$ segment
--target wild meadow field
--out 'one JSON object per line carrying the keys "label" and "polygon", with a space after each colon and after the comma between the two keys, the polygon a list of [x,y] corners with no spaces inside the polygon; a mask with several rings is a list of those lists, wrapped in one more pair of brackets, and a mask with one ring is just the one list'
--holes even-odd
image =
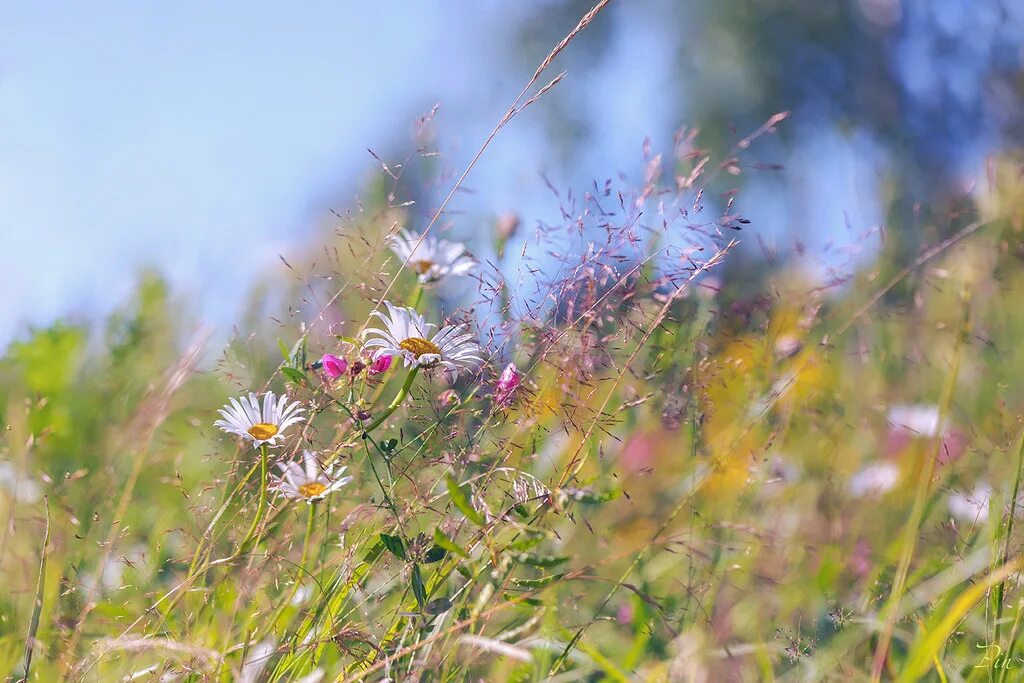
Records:
{"label": "wild meadow field", "polygon": [[[459,186],[458,176],[441,174],[427,120],[410,158],[383,161],[351,206],[259,283],[226,342],[197,319],[191,302],[174,296],[158,272],[142,275],[132,301],[104,320],[71,320],[24,332],[0,358],[0,578],[0,671],[28,681],[861,681],[1014,681],[1024,676],[1024,490],[1024,182],[1019,158],[995,158],[962,204],[920,207],[917,226],[886,225],[877,251],[821,273],[797,257],[748,268],[741,249],[757,235],[756,208],[735,191],[753,167],[745,155],[788,123],[780,114],[756,130],[738,132],[727,155],[706,154],[696,130],[681,129],[671,154],[647,153],[646,177],[551,190],[562,208],[559,222],[512,214],[470,224],[456,212],[423,213],[414,200],[426,182]],[[473,250],[454,236],[474,235]]]}

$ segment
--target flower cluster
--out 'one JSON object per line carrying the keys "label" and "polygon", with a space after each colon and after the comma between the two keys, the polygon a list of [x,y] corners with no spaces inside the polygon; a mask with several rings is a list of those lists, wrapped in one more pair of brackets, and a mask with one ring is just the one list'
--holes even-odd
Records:
{"label": "flower cluster", "polygon": [[[262,402],[252,393],[239,399],[231,398],[228,405],[219,411],[223,419],[217,420],[214,424],[227,433],[237,435],[250,440],[254,447],[275,446],[278,439],[282,439],[288,428],[305,420],[300,402],[290,402],[287,395],[277,396],[272,392],[266,392]],[[289,498],[311,502],[322,498],[350,481],[351,477],[333,477],[333,468],[321,469],[316,453],[306,450],[303,453],[304,468],[293,462],[278,462],[284,476],[275,476],[269,488],[280,491]],[[341,474],[343,468],[336,473]]]}
{"label": "flower cluster", "polygon": [[[484,362],[483,351],[474,334],[467,325],[460,323],[438,326],[429,322],[412,307],[400,307],[384,300],[384,311],[373,311],[370,320],[375,323],[362,332],[361,361],[326,353],[312,367],[320,370],[327,390],[336,381],[345,376],[353,378],[365,371],[370,376],[381,375],[391,368],[394,359],[398,358],[411,370],[399,396],[383,413],[371,422],[367,404],[361,398],[348,408],[365,434],[379,426],[404,399],[418,370],[441,369],[452,381],[463,371],[476,371]],[[300,402],[290,401],[287,395],[278,396],[268,391],[261,400],[254,394],[232,400],[219,411],[222,418],[214,423],[223,431],[248,439],[254,447],[265,449],[279,444],[288,428],[305,420]],[[280,475],[274,474],[268,489],[276,491],[293,500],[316,501],[346,485],[353,478],[341,476],[345,468],[325,467],[315,452],[303,449],[301,462],[279,462]],[[501,410],[512,405],[514,392],[523,380],[514,363],[508,363],[494,386],[493,402]],[[445,272],[464,271],[456,258],[441,269]],[[434,253],[454,254],[454,250],[433,245]]]}
{"label": "flower cluster", "polygon": [[358,360],[351,363],[345,358],[339,357],[326,352],[316,366],[322,369],[327,382],[331,383],[343,376],[350,375],[353,379],[365,370],[370,377],[385,373],[392,366],[392,355],[381,355],[374,359],[369,359],[369,363]]}

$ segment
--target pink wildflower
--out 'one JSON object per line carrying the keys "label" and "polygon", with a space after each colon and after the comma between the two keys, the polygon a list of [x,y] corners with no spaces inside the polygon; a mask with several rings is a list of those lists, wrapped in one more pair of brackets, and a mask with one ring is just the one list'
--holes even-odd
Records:
{"label": "pink wildflower", "polygon": [[384,354],[378,357],[370,364],[368,372],[372,375],[384,373],[391,367],[393,356]]}
{"label": "pink wildflower", "polygon": [[516,388],[520,385],[522,378],[517,369],[514,363],[509,363],[504,369],[499,378],[495,386],[494,400],[500,408],[507,408],[512,402],[512,396]]}
{"label": "pink wildflower", "polygon": [[333,381],[345,374],[348,369],[348,363],[345,359],[329,354],[324,354],[321,361],[324,372],[329,379]]}

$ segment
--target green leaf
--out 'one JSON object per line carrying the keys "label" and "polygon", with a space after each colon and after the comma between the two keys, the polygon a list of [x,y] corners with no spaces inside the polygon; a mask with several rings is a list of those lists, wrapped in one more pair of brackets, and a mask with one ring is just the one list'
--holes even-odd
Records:
{"label": "green leaf", "polygon": [[528,529],[522,532],[522,537],[514,541],[510,542],[507,546],[507,550],[520,551],[524,551],[539,545],[545,538],[545,533],[534,530]]}
{"label": "green leaf", "polygon": [[441,614],[449,610],[452,606],[452,602],[447,598],[438,598],[427,603],[424,609],[425,613],[429,615],[434,616]]}
{"label": "green leaf", "polygon": [[590,504],[601,504],[618,498],[622,494],[621,490],[616,489],[612,489],[602,493],[597,493],[586,491],[578,491],[573,494],[579,502]]}
{"label": "green leaf", "polygon": [[564,577],[564,573],[559,573],[536,579],[513,579],[513,581],[519,588],[534,589],[539,589],[547,586],[555,582]]}
{"label": "green leaf", "polygon": [[479,512],[475,510],[470,502],[470,489],[468,485],[460,487],[455,479],[450,474],[447,478],[447,486],[450,497],[456,508],[463,513],[468,520],[479,526],[484,526],[486,523],[483,517]]}
{"label": "green leaf", "polygon": [[367,563],[373,563],[381,555],[385,548],[384,544],[380,542],[376,542],[370,549],[364,557],[363,561]]}
{"label": "green leaf", "polygon": [[43,605],[46,574],[48,545],[50,537],[50,516],[48,504],[48,499],[44,496],[44,502],[46,513],[46,526],[40,556],[39,570],[35,595],[26,641],[23,669],[23,680],[29,680],[32,660]]}
{"label": "green leaf", "polygon": [[294,368],[288,367],[282,367],[281,370],[283,374],[285,374],[288,379],[294,383],[300,385],[305,383],[306,377],[304,373]]}
{"label": "green leaf", "polygon": [[563,563],[569,560],[569,556],[556,556],[552,555],[544,556],[540,556],[532,554],[523,553],[517,559],[522,563],[533,567],[542,568],[550,568]]}
{"label": "green leaf", "polygon": [[403,560],[407,559],[406,551],[402,538],[382,533],[380,535],[381,540],[386,548],[393,554]]}
{"label": "green leaf", "polygon": [[438,545],[433,545],[426,553],[424,557],[424,563],[428,564],[440,561],[446,557],[447,553],[446,549]]}
{"label": "green leaf", "polygon": [[277,339],[279,349],[285,362],[291,362],[291,358],[288,349],[280,338]]}
{"label": "green leaf", "polygon": [[447,551],[469,560],[469,554],[459,546],[439,529],[435,529],[434,536],[434,541],[436,545]]}
{"label": "green leaf", "polygon": [[420,609],[424,608],[426,601],[426,592],[419,566],[414,564],[412,568],[412,589],[415,597]]}

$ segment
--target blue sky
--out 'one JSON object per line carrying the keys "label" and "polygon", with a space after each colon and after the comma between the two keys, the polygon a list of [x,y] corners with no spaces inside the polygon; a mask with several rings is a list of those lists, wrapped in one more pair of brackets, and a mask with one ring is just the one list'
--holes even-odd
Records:
{"label": "blue sky", "polygon": [[[0,30],[0,248],[7,258],[0,275],[0,345],[29,324],[45,324],[62,315],[86,318],[106,311],[129,295],[141,266],[156,266],[168,274],[177,292],[202,302],[201,316],[229,325],[249,285],[295,245],[310,237],[341,194],[355,195],[374,164],[365,149],[384,151],[395,141],[406,142],[416,116],[439,102],[442,146],[452,150],[447,162],[458,168],[486,135],[528,74],[509,27],[547,3],[538,1],[519,3],[489,2],[434,5],[406,2],[306,4],[301,12],[282,12],[270,4],[98,3],[62,6],[60,13],[28,2],[7,8]],[[599,61],[586,71],[571,72],[560,89],[582,109],[601,113],[590,122],[591,144],[567,167],[553,159],[541,117],[528,111],[502,134],[470,180],[477,208],[497,213],[515,206],[529,222],[556,213],[539,174],[576,184],[640,169],[640,147],[646,135],[666,146],[681,114],[655,105],[661,99],[679,99],[686,87],[670,63],[677,32],[664,30],[663,8],[633,11],[617,20]],[[790,154],[792,188],[772,183],[750,189],[768,239],[786,233],[790,213],[812,217],[829,231],[866,228],[879,220],[874,198],[881,155],[868,139],[838,134],[828,122],[806,121],[807,143]]]}
{"label": "blue sky", "polygon": [[[415,114],[435,101],[457,99],[499,54],[485,48],[486,36],[498,29],[495,7],[463,5],[455,18],[414,3],[328,3],[293,14],[251,5],[190,7],[166,3],[68,5],[58,12],[28,4],[6,9],[0,33],[0,245],[8,258],[0,282],[9,295],[0,299],[0,339],[10,334],[20,322],[44,323],[56,316],[105,309],[129,293],[140,265],[152,264],[168,272],[174,281],[218,300],[213,314],[231,314],[230,299],[242,293],[251,279],[305,234],[328,207],[325,197],[352,185],[371,164],[366,147],[385,147],[396,137],[406,139]],[[477,102],[471,115],[494,120],[488,102]]]}

